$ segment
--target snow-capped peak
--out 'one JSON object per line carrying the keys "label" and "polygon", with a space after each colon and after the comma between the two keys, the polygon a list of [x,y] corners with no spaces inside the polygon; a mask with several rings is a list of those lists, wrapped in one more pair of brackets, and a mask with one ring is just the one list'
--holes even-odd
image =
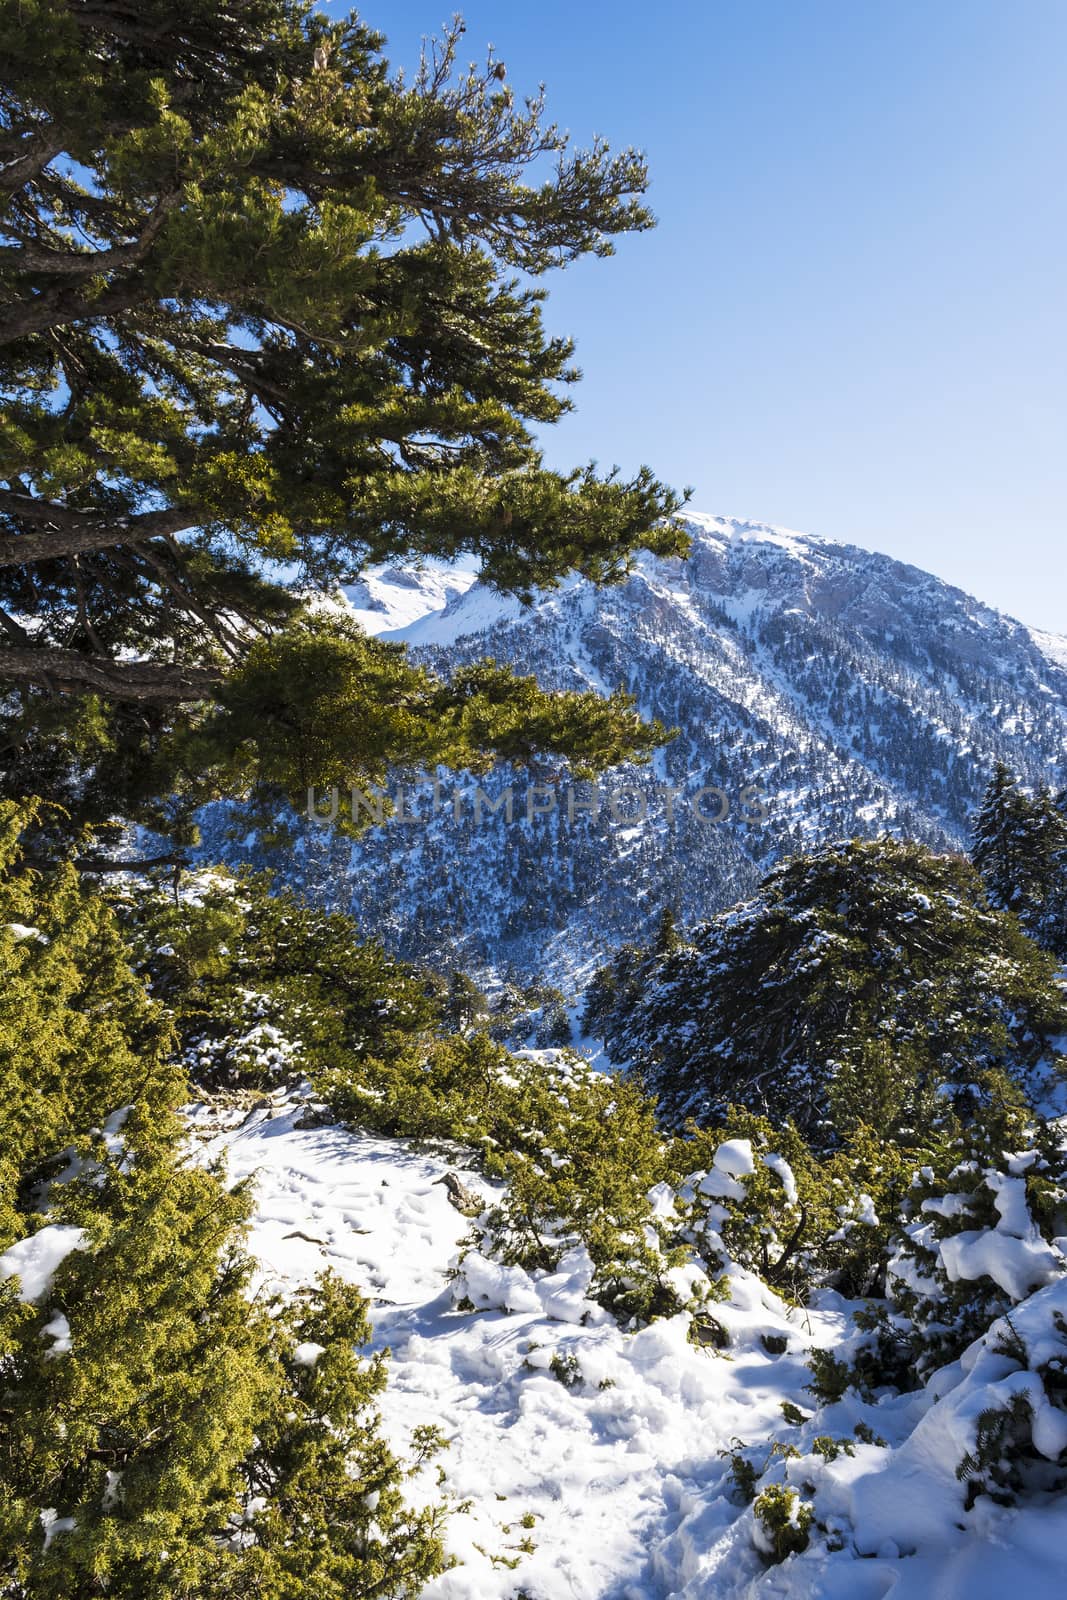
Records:
{"label": "snow-capped peak", "polygon": [[686,511],[681,518],[691,533],[708,542],[724,543],[735,546],[750,545],[766,545],[788,551],[791,555],[803,557],[812,546],[836,546],[839,541],[805,533],[760,521]]}
{"label": "snow-capped peak", "polygon": [[440,613],[476,583],[477,574],[471,564],[428,561],[424,565],[404,567],[377,567],[369,569],[359,583],[347,587],[343,592],[350,611],[368,634],[393,634],[408,627],[423,617]]}

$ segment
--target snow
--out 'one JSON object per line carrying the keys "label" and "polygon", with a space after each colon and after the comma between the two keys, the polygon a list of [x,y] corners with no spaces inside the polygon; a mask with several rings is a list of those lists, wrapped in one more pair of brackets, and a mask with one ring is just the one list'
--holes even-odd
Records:
{"label": "snow", "polygon": [[50,1338],[52,1343],[47,1355],[51,1358],[70,1353],[72,1346],[72,1339],[69,1321],[63,1313],[58,1313],[41,1329],[41,1336]]}
{"label": "snow", "polygon": [[55,1508],[46,1508],[40,1512],[40,1520],[44,1529],[45,1536],[43,1549],[47,1552],[55,1537],[60,1534],[74,1530],[77,1522],[71,1517],[59,1517]]}
{"label": "snow", "polygon": [[421,567],[375,567],[368,570],[359,583],[346,588],[343,593],[348,611],[368,634],[374,635],[392,634],[443,610],[476,582],[477,575],[470,562],[450,563],[428,561]]}
{"label": "snow", "polygon": [[[998,1600],[1008,1583],[1033,1600],[1060,1600],[1067,1506],[1049,1495],[1009,1509],[980,1494],[970,1510],[956,1467],[973,1446],[979,1416],[1020,1396],[1028,1405],[1034,1448],[1051,1463],[1067,1448],[1067,1416],[1046,1394],[1038,1368],[1064,1356],[1055,1318],[1067,1312],[1067,1273],[1012,1308],[1010,1332],[1029,1352],[1025,1363],[1004,1354],[1007,1324],[999,1324],[918,1392],[867,1404],[852,1392],[814,1417],[806,1358],[813,1344],[843,1350],[852,1329],[849,1303],[824,1290],[808,1308],[789,1308],[756,1278],[731,1266],[729,1300],[709,1307],[730,1341],[724,1353],[690,1343],[687,1316],[668,1317],[629,1335],[587,1297],[593,1266],[584,1248],[571,1249],[550,1274],[500,1264],[473,1247],[479,1227],[450,1204],[442,1180],[450,1171],[488,1206],[499,1192],[456,1148],[432,1152],[330,1126],[301,1126],[306,1105],[280,1091],[241,1121],[202,1104],[186,1112],[203,1161],[224,1158],[233,1181],[254,1178],[257,1197],[250,1238],[263,1286],[292,1290],[328,1266],[360,1286],[369,1299],[375,1348],[391,1350],[382,1421],[391,1444],[403,1455],[417,1426],[433,1420],[450,1440],[440,1489],[430,1468],[409,1482],[414,1501],[451,1500],[447,1542],[459,1564],[425,1588],[427,1600],[701,1600],[969,1600]],[[740,1448],[772,1480],[789,1486],[843,1546],[834,1551],[820,1531],[805,1552],[769,1566],[761,1552],[762,1528],[735,1492],[725,1456]],[[983,1231],[983,1267],[1007,1275],[1017,1246],[1025,1246],[1028,1273],[1036,1257],[1028,1225],[1009,1177],[998,1191],[1000,1226]],[[693,1175],[698,1187],[736,1187],[756,1166],[749,1140],[728,1140],[718,1149],[711,1173]],[[832,1460],[812,1451],[817,1433],[850,1441],[859,1421],[887,1443],[852,1443]],[[782,1157],[761,1157],[788,1191],[792,1174]],[[794,1429],[782,1421],[783,1400],[811,1419]],[[785,1338],[785,1353],[772,1356],[763,1341],[771,1333]],[[781,1438],[798,1447],[797,1460],[771,1453]],[[673,1203],[667,1187],[650,1197],[653,1212]],[[321,1349],[309,1344],[296,1359],[317,1361]]]}
{"label": "snow", "polygon": [[84,1229],[66,1224],[49,1224],[9,1247],[0,1257],[0,1281],[17,1275],[20,1281],[21,1298],[24,1302],[37,1303],[46,1298],[50,1291],[55,1273],[71,1251],[87,1248],[88,1242]]}
{"label": "snow", "polygon": [[[489,1203],[495,1189],[462,1161],[332,1127],[300,1128],[301,1108],[278,1099],[272,1109],[258,1109],[239,1126],[215,1132],[210,1107],[190,1110],[190,1127],[202,1137],[201,1160],[224,1155],[233,1181],[256,1176],[257,1202],[250,1241],[267,1285],[293,1288],[328,1266],[361,1287],[370,1299],[376,1346],[393,1351],[383,1413],[390,1440],[402,1452],[419,1423],[436,1421],[452,1442],[443,1458],[446,1493],[474,1504],[450,1518],[449,1542],[462,1564],[429,1585],[424,1600],[510,1600],[520,1588],[544,1600],[649,1600],[672,1592],[659,1573],[671,1570],[670,1541],[686,1506],[712,1499],[725,1525],[737,1517],[737,1508],[721,1497],[726,1464],[719,1454],[736,1434],[750,1441],[775,1433],[784,1397],[807,1407],[805,1354],[810,1342],[831,1343],[844,1325],[840,1310],[792,1312],[748,1274],[737,1274],[733,1303],[713,1307],[732,1340],[727,1356],[689,1343],[687,1317],[668,1318],[630,1336],[586,1296],[593,1268],[583,1247],[568,1252],[553,1273],[528,1273],[471,1252],[457,1259],[473,1225],[450,1205],[440,1179],[449,1171]],[[771,1357],[761,1341],[767,1331],[787,1336],[787,1354]],[[431,1499],[437,1492],[432,1472],[410,1490]],[[735,1148],[726,1158],[743,1168],[743,1154]],[[517,1548],[527,1535],[535,1547],[531,1554]],[[459,1310],[465,1298],[480,1309]]]}
{"label": "snow", "polygon": [[[798,1192],[795,1176],[790,1165],[780,1154],[768,1153],[762,1157],[763,1164],[778,1177],[785,1191],[787,1201],[791,1204],[797,1203]],[[869,1197],[863,1196],[867,1200],[869,1205]]]}
{"label": "snow", "polygon": [[455,1281],[454,1297],[458,1302],[467,1297],[479,1309],[497,1308],[509,1311],[531,1311],[557,1321],[587,1325],[608,1320],[606,1313],[586,1296],[594,1274],[594,1266],[585,1248],[577,1247],[563,1256],[555,1273],[531,1277],[520,1266],[502,1267],[474,1250],[465,1253]]}
{"label": "snow", "polygon": [[1040,652],[1054,665],[1062,669],[1067,669],[1067,637],[1030,627],[1027,631]]}
{"label": "snow", "polygon": [[803,558],[808,554],[811,546],[835,545],[840,541],[802,533],[779,526],[728,516],[714,516],[686,511],[682,518],[683,522],[699,529],[703,535],[718,538],[734,548],[752,545],[781,550],[793,556]]}
{"label": "snow", "polygon": [[965,1230],[940,1240],[939,1252],[950,1282],[973,1281],[987,1275],[1014,1300],[1022,1300],[1033,1290],[1051,1281],[1064,1271],[1064,1259],[1039,1237],[1031,1239],[1019,1238],[993,1230]]}
{"label": "snow", "polygon": [[478,584],[437,612],[428,613],[409,625],[400,627],[382,636],[392,640],[405,642],[411,645],[449,645],[464,637],[485,632],[500,622],[517,620],[527,608],[516,597],[502,594]]}
{"label": "snow", "polygon": [[698,1194],[709,1198],[743,1200],[745,1196],[745,1190],[738,1181],[714,1165],[711,1170],[696,1183],[695,1187]]}
{"label": "snow", "polygon": [[312,1341],[305,1341],[297,1345],[293,1352],[293,1360],[297,1365],[308,1368],[313,1368],[325,1351],[325,1347]]}
{"label": "snow", "polygon": [[740,1138],[722,1142],[716,1150],[713,1166],[735,1178],[747,1176],[755,1172],[755,1164],[750,1140]]}

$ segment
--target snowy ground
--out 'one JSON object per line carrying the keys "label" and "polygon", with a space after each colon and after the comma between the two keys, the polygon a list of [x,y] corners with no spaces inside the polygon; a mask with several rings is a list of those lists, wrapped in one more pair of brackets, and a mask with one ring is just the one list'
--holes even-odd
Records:
{"label": "snowy ground", "polygon": [[[837,1555],[821,1547],[767,1569],[754,1548],[752,1512],[735,1501],[720,1450],[790,1436],[780,1409],[786,1399],[810,1412],[805,1355],[812,1344],[833,1345],[844,1333],[843,1308],[830,1297],[820,1312],[791,1311],[748,1276],[736,1279],[734,1304],[715,1307],[732,1338],[725,1355],[687,1342],[684,1318],[664,1321],[630,1337],[581,1298],[581,1273],[535,1281],[476,1258],[466,1288],[497,1309],[458,1311],[448,1270],[470,1225],[449,1202],[441,1178],[454,1170],[468,1187],[488,1196],[490,1187],[460,1164],[414,1150],[402,1142],[358,1136],[334,1127],[298,1127],[305,1107],[279,1100],[247,1117],[205,1105],[190,1109],[190,1123],[205,1156],[224,1156],[233,1179],[256,1176],[257,1204],[251,1243],[267,1283],[304,1283],[327,1266],[360,1285],[372,1303],[377,1344],[392,1349],[389,1387],[382,1404],[387,1431],[400,1452],[419,1423],[436,1422],[452,1443],[444,1462],[447,1494],[471,1506],[453,1515],[448,1542],[460,1564],[427,1587],[425,1600],[732,1600],[883,1600],[991,1600],[1021,1586],[1031,1600],[1063,1595],[1067,1513],[1054,1503],[1016,1514],[982,1503],[962,1519],[951,1437],[965,1408],[981,1401],[989,1366],[948,1376],[941,1405],[920,1394],[873,1409],[848,1399],[821,1416],[820,1429],[850,1435],[855,1421],[868,1417],[897,1450],[864,1445],[829,1465],[810,1455],[785,1467],[791,1482],[816,1478],[820,1519],[837,1510],[854,1536]],[[570,1388],[548,1368],[555,1353],[578,1377]],[[763,1335],[786,1335],[786,1353],[768,1354]],[[438,1494],[430,1473],[420,1493]]]}

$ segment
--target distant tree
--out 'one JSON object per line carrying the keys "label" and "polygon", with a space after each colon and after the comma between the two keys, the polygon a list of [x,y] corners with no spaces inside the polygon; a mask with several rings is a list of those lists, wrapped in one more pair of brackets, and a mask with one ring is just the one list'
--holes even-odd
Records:
{"label": "distant tree", "polygon": [[998,763],[974,819],[971,859],[982,876],[993,904],[1015,913],[1033,938],[1062,957],[1067,957],[1067,808],[1043,787],[1026,794],[1003,763]]}
{"label": "distant tree", "polygon": [[790,1117],[817,1144],[832,1145],[863,1124],[914,1144],[941,1108],[965,1104],[974,1073],[994,1066],[1018,1073],[1055,1053],[1055,1039],[1067,1030],[1067,1008],[1055,980],[1055,961],[1021,932],[1016,919],[988,906],[978,874],[962,858],[935,856],[920,845],[887,840],[831,845],[773,871],[752,900],[693,930],[688,945],[663,956],[626,948],[592,985],[589,1013],[615,1061],[636,1065],[669,1118],[719,1119],[732,1101],[780,1122]]}
{"label": "distant tree", "polygon": [[522,596],[575,570],[599,582],[620,578],[636,550],[683,551],[676,496],[643,468],[631,479],[545,468],[533,432],[570,408],[560,389],[577,379],[570,341],[545,334],[537,276],[587,255],[610,255],[615,235],[650,227],[644,162],[633,151],[571,150],[537,98],[519,107],[491,55],[485,69],[458,67],[462,24],[454,24],[409,82],[388,70],[380,37],[355,17],[335,21],[302,0],[144,0],[140,5],[43,0],[0,10],[0,682],[0,764],[6,793],[44,792],[97,821],[119,810],[176,830],[192,805],[217,791],[306,800],[308,785],[372,781],[389,766],[568,754],[589,770],[650,751],[663,730],[641,726],[629,697],[551,696],[487,663],[444,683],[308,598],[328,596],[373,563],[474,554],[488,584]]}
{"label": "distant tree", "polygon": [[658,921],[653,942],[653,949],[656,954],[663,955],[679,947],[682,941],[677,925],[676,913],[673,907],[665,906]]}
{"label": "distant tree", "polygon": [[558,1000],[546,1006],[536,1032],[536,1044],[543,1048],[562,1048],[572,1045],[572,1032],[570,1016],[561,996]]}
{"label": "distant tree", "polygon": [[484,1026],[490,1016],[490,1006],[486,995],[466,973],[455,971],[450,975],[447,992],[441,1003],[442,1021],[449,1032],[464,1034],[474,1031]]}

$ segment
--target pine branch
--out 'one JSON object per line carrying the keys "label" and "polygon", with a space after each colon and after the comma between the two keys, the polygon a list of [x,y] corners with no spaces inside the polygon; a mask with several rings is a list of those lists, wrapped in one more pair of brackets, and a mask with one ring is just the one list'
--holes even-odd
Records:
{"label": "pine branch", "polygon": [[148,292],[140,280],[124,279],[102,293],[92,297],[74,292],[69,287],[47,290],[9,309],[6,315],[0,317],[0,347],[30,335],[76,322],[87,323],[103,320],[134,308],[145,299]]}
{"label": "pine branch", "polygon": [[0,193],[13,194],[33,181],[56,156],[62,152],[65,141],[63,134],[53,127],[34,135],[20,143],[18,154],[0,167]]}
{"label": "pine branch", "polygon": [[107,874],[117,872],[141,873],[161,867],[185,868],[188,864],[188,856],[183,852],[172,852],[146,858],[115,858],[97,855],[80,856],[73,859],[73,865],[80,874]]}
{"label": "pine branch", "polygon": [[218,669],[187,665],[175,665],[145,661],[124,661],[106,660],[59,648],[2,646],[0,650],[0,679],[52,689],[59,692],[99,692],[121,702],[167,704],[191,703],[209,697],[223,675]]}
{"label": "pine branch", "polygon": [[24,565],[124,545],[134,545],[196,526],[199,516],[194,508],[177,506],[151,512],[111,516],[79,509],[0,488],[0,513],[18,523],[29,524],[41,531],[23,532],[13,537],[0,538],[0,568]]}
{"label": "pine branch", "polygon": [[[144,259],[160,231],[169,213],[178,202],[179,192],[160,198],[137,238],[130,243],[101,250],[63,251],[43,247],[39,242],[27,241],[20,244],[0,247],[0,271],[7,269],[16,274],[38,272],[50,276],[80,277],[97,275],[138,263]],[[31,303],[36,305],[40,296],[34,296]]]}

